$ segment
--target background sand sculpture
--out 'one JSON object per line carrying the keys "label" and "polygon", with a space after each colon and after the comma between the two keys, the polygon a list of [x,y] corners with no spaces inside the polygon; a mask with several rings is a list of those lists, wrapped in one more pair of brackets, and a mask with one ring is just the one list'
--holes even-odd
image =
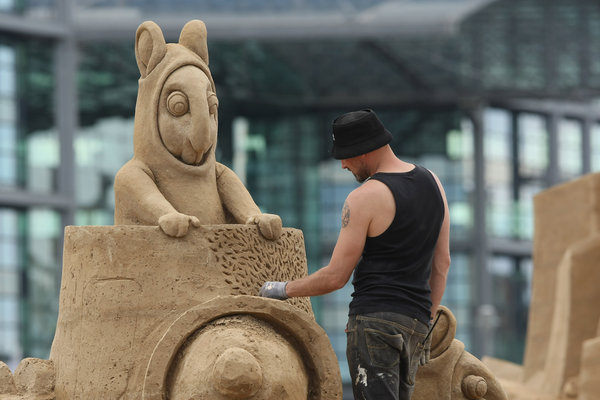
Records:
{"label": "background sand sculpture", "polygon": [[523,366],[491,358],[483,359],[501,379],[511,400],[546,400],[569,399],[587,400],[600,399],[600,289],[600,184],[600,174],[591,174],[573,181],[557,186],[535,196],[534,277],[524,361]]}
{"label": "background sand sculpture", "polygon": [[451,311],[446,307],[440,306],[438,313],[440,318],[432,333],[431,358],[428,364],[419,368],[417,373],[415,391],[413,395],[413,400],[465,400],[469,399],[506,400],[506,395],[502,387],[491,371],[478,359],[466,351],[464,344],[455,338],[457,321]]}

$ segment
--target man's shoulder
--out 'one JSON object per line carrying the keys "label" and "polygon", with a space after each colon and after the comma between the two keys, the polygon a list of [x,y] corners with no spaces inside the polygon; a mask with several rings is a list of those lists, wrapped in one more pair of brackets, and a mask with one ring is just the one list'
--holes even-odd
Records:
{"label": "man's shoulder", "polygon": [[383,197],[389,196],[391,193],[387,185],[380,181],[374,179],[370,179],[362,184],[362,185],[355,189],[348,195],[347,200],[357,203],[361,203],[371,205],[379,199]]}

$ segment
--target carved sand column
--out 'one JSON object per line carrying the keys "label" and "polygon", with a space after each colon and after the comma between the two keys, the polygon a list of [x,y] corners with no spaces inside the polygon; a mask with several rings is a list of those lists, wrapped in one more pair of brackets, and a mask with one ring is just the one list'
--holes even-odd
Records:
{"label": "carved sand column", "polygon": [[302,231],[286,228],[277,241],[269,241],[261,237],[256,226],[236,225],[216,225],[197,228],[183,238],[169,238],[156,227],[132,226],[108,227],[68,227],[65,236],[64,264],[58,324],[50,358],[56,369],[56,399],[246,399],[341,399],[341,382],[337,360],[325,332],[315,323],[309,300],[304,297],[283,302],[253,296],[264,281],[292,279],[307,274]]}

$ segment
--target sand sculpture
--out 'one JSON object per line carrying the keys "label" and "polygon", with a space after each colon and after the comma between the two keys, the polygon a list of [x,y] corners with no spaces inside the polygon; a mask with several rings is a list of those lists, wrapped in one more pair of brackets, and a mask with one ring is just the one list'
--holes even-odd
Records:
{"label": "sand sculpture", "polygon": [[256,225],[235,225],[207,225],[192,229],[184,238],[166,236],[157,226],[66,227],[59,318],[49,361],[32,359],[23,360],[12,377],[5,365],[0,365],[0,399],[46,400],[95,399],[341,399],[341,382],[337,360],[325,333],[315,322],[308,298],[283,302],[253,296],[267,279],[290,279],[307,274],[302,231],[285,227],[277,240],[271,242],[259,234]]}
{"label": "sand sculpture", "polygon": [[455,338],[457,321],[451,311],[446,306],[440,306],[438,313],[440,317],[432,333],[431,355],[430,362],[424,366],[419,367],[416,378],[415,390],[413,394],[413,400],[465,400],[469,399],[506,400],[506,395],[502,387],[491,371],[478,359],[466,351],[464,344]]}
{"label": "sand sculpture", "polygon": [[258,225],[261,233],[269,239],[276,239],[280,233],[282,224],[278,216],[261,212],[240,180],[230,169],[215,160],[218,125],[218,100],[214,83],[208,65],[209,61],[206,29],[203,21],[193,20],[183,27],[178,44],[166,44],[161,30],[155,23],[148,21],[140,25],[136,33],[135,51],[137,63],[141,74],[134,124],[134,157],[119,170],[115,178],[115,225],[158,225],[168,236],[183,237],[191,226],[232,223],[253,223]]}
{"label": "sand sculpture", "polygon": [[0,400],[144,399],[236,399],[276,400],[342,399],[339,365],[326,335],[314,319],[309,298],[293,299],[284,302],[256,296],[262,283],[269,280],[291,280],[307,274],[302,231],[283,227],[279,216],[261,213],[237,175],[215,160],[218,102],[208,63],[205,25],[197,20],[184,25],[178,44],[166,44],[159,26],[145,21],[136,32],[136,58],[141,74],[134,129],[134,156],[115,177],[115,226],[66,228],[58,322],[49,360],[24,359],[13,375],[6,365],[0,362]]}
{"label": "sand sculpture", "polygon": [[600,267],[600,173],[586,175],[576,180],[549,189],[537,195],[534,200],[535,214],[535,229],[533,255],[534,259],[533,285],[526,343],[526,349],[523,366],[487,357],[483,360],[501,380],[511,400],[555,400],[562,399],[595,400],[600,399]]}
{"label": "sand sculpture", "polygon": [[[141,75],[134,127],[134,157],[118,173],[115,180],[115,226],[66,227],[58,322],[49,360],[26,358],[13,373],[0,361],[0,400],[68,400],[81,399],[160,400],[164,399],[257,400],[342,400],[341,380],[337,360],[325,332],[316,324],[308,297],[279,301],[256,296],[263,282],[292,280],[306,275],[307,270],[302,231],[283,227],[279,216],[261,213],[244,186],[230,169],[215,161],[218,101],[208,65],[205,25],[200,21],[192,21],[184,26],[178,43],[166,44],[160,28],[151,21],[141,24],[136,34],[136,57]],[[442,316],[433,333],[432,362],[419,370],[414,400],[503,399],[507,398],[490,371],[454,338],[456,322],[450,310],[441,308]]]}

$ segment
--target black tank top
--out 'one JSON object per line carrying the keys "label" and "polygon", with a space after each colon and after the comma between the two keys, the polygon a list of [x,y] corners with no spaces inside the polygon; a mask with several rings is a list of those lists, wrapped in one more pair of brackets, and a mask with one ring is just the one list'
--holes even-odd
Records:
{"label": "black tank top", "polygon": [[395,200],[396,212],[394,219],[386,231],[376,237],[367,237],[361,259],[355,269],[353,281],[354,291],[349,309],[349,315],[384,311],[400,313],[427,323],[430,321],[431,293],[429,282],[433,254],[444,216],[444,204],[439,188],[432,174],[425,168],[415,165],[414,169],[405,173],[377,173],[370,178],[380,181],[390,189]]}

